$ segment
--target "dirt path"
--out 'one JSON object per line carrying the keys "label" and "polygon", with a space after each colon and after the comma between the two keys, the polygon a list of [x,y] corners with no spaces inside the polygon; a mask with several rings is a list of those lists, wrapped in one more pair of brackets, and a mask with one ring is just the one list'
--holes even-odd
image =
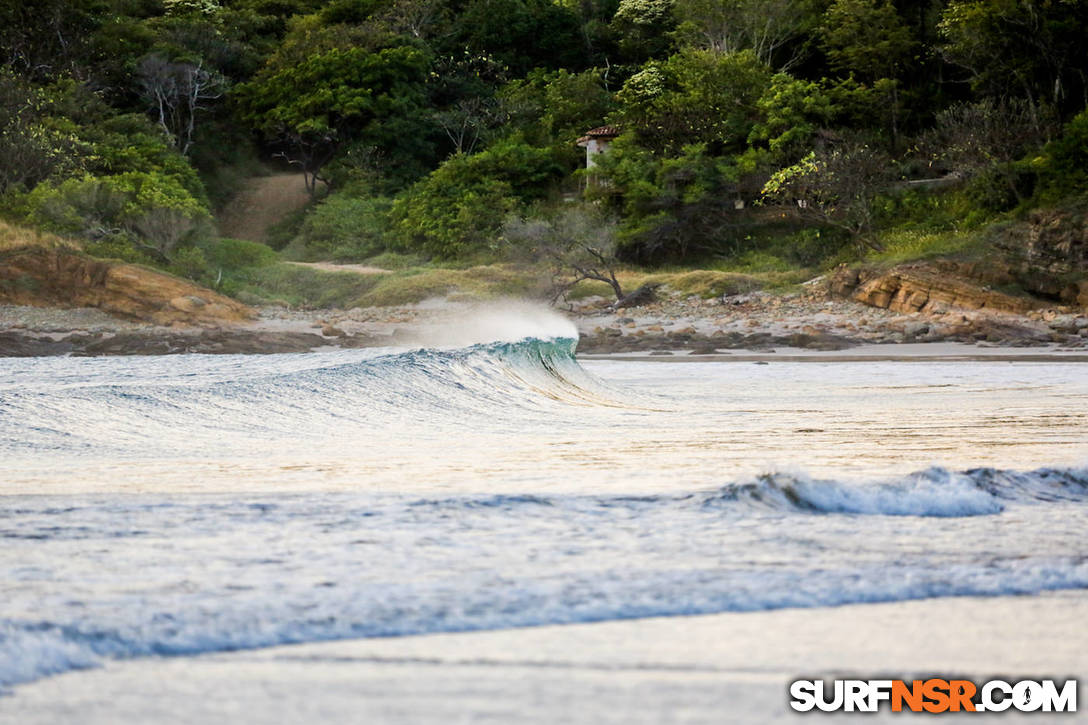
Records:
{"label": "dirt path", "polygon": [[290,264],[307,267],[323,271],[334,272],[349,272],[366,275],[385,274],[391,271],[382,268],[360,264],[339,264],[328,262],[287,262]]}
{"label": "dirt path", "polygon": [[226,206],[218,217],[220,233],[225,237],[260,242],[266,242],[269,228],[288,214],[302,207],[310,200],[302,174],[292,173],[283,173],[267,176],[253,177],[244,182],[243,188]]}

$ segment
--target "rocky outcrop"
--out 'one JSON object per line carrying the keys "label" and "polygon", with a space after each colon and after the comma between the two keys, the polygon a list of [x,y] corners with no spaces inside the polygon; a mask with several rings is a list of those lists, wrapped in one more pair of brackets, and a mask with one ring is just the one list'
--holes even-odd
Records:
{"label": "rocky outcrop", "polygon": [[225,296],[172,276],[135,265],[95,259],[75,250],[55,248],[29,248],[5,252],[0,258],[0,302],[18,305],[80,307],[94,307],[121,317],[163,325],[217,325],[253,319],[256,314],[251,308]]}
{"label": "rocky outcrop", "polygon": [[1008,226],[997,235],[995,242],[1009,259],[1010,271],[1017,283],[1029,292],[1053,301],[1088,308],[1088,212],[1084,208],[1034,210],[1026,222]]}
{"label": "rocky outcrop", "polygon": [[638,307],[653,302],[656,298],[656,290],[662,285],[657,283],[649,283],[642,285],[632,292],[625,295],[614,304],[615,309]]}
{"label": "rocky outcrop", "polygon": [[984,309],[1003,312],[1024,313],[1038,306],[1039,302],[994,291],[967,280],[945,277],[935,274],[927,274],[925,270],[908,270],[891,272],[864,283],[853,293],[853,299],[872,306],[888,309],[894,312],[909,313],[943,310],[951,307],[971,310]]}
{"label": "rocky outcrop", "polygon": [[859,344],[857,340],[834,334],[813,330],[807,332],[778,335],[762,332],[747,334],[735,332],[708,335],[699,333],[691,329],[643,335],[624,335],[617,330],[606,328],[594,333],[581,336],[578,343],[578,352],[586,354],[608,354],[624,352],[689,350],[696,355],[707,355],[729,350],[772,351],[775,346],[827,351],[844,350]]}
{"label": "rocky outcrop", "polygon": [[[935,312],[949,308],[1003,312],[1021,314],[1047,306],[1061,305],[1088,310],[1088,203],[1057,208],[1034,210],[1024,221],[991,227],[986,240],[997,253],[975,262],[944,260],[911,263],[886,270],[840,268],[830,279],[829,289],[832,294],[900,313]],[[1007,294],[993,288],[1006,286],[1024,291],[1022,296]]]}
{"label": "rocky outcrop", "polygon": [[832,293],[850,298],[867,305],[905,314],[922,312],[931,313],[942,313],[951,308],[970,310],[983,310],[1023,314],[1042,305],[1040,301],[999,292],[980,282],[967,276],[971,272],[962,265],[946,262],[903,265],[881,272],[841,268],[832,276],[829,284]]}

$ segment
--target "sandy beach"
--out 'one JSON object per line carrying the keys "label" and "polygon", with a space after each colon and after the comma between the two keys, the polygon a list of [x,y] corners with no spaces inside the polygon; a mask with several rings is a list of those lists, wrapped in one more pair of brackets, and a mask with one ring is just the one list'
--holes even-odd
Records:
{"label": "sandy beach", "polygon": [[[619,621],[484,632],[330,642],[185,658],[111,662],[99,669],[73,672],[20,687],[3,704],[0,721],[30,725],[78,721],[90,725],[126,722],[187,723],[304,723],[578,723],[695,723],[872,722],[924,721],[926,717],[900,713],[820,715],[793,713],[788,707],[788,683],[797,678],[955,676],[979,681],[992,678],[1075,678],[1088,668],[1088,644],[1083,623],[1088,613],[1088,599],[1083,592],[1063,592],[1026,597],[954,598],[837,607]],[[1086,715],[1002,714],[989,717],[1000,722],[1086,722]]]}

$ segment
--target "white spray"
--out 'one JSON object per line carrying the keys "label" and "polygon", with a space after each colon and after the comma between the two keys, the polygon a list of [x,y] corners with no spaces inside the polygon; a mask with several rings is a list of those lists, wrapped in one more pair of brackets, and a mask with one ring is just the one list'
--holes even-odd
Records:
{"label": "white spray", "polygon": [[446,300],[433,299],[419,303],[418,308],[435,312],[428,321],[415,326],[410,333],[412,338],[429,347],[459,347],[492,342],[515,342],[528,338],[549,339],[578,337],[577,329],[573,322],[558,312],[542,304],[516,299],[501,299],[488,302],[472,303],[450,302]]}

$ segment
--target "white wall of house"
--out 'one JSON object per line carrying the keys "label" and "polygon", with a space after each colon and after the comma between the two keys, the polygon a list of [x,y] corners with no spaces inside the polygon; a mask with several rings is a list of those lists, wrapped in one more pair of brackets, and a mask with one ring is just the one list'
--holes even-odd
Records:
{"label": "white wall of house", "polygon": [[593,169],[596,165],[596,156],[607,149],[609,142],[603,139],[589,139],[585,146],[586,148],[586,169]]}

